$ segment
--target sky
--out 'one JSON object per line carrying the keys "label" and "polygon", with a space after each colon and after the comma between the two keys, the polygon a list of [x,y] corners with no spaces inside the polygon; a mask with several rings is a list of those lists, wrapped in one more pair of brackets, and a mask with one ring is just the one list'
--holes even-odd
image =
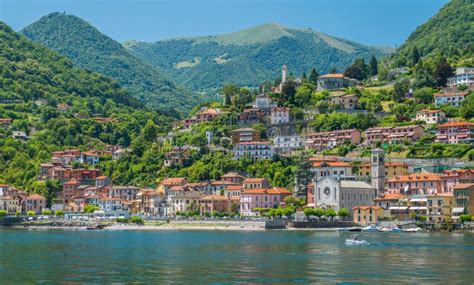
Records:
{"label": "sky", "polygon": [[272,22],[295,28],[308,28],[368,45],[396,47],[404,42],[411,32],[435,14],[449,0],[242,0],[82,0],[0,0],[0,20],[19,30],[50,12],[65,12],[83,18],[105,34],[120,42],[135,40],[151,42],[178,37],[222,34],[236,31],[265,23]]}

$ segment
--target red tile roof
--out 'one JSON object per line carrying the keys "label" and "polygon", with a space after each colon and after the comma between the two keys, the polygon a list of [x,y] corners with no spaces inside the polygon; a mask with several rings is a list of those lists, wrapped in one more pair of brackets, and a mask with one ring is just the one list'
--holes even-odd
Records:
{"label": "red tile roof", "polygon": [[241,195],[248,194],[265,194],[274,195],[287,194],[291,194],[291,192],[284,188],[279,188],[276,187],[272,188],[248,189],[242,192]]}
{"label": "red tile roof", "polygon": [[167,178],[163,180],[160,184],[165,186],[169,186],[183,184],[186,182],[186,178],[182,177],[177,177],[173,178]]}
{"label": "red tile roof", "polygon": [[387,180],[387,182],[413,182],[434,181],[441,181],[441,180],[440,176],[432,173],[414,173],[416,174],[404,175],[396,176],[392,178]]}
{"label": "red tile roof", "polygon": [[457,121],[459,122],[450,122],[437,126],[437,128],[452,127],[463,127],[474,126],[474,123],[468,122],[461,122]]}

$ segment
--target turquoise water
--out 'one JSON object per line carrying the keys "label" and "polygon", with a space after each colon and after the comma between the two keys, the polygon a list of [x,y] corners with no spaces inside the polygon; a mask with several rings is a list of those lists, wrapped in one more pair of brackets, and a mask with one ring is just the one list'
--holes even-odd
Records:
{"label": "turquoise water", "polygon": [[276,231],[254,232],[190,231],[93,231],[0,229],[0,284],[37,283],[59,283],[154,283],[219,284],[233,282],[268,283],[281,283],[298,282],[303,283],[326,282],[390,282],[417,283],[440,282],[474,283],[474,234],[423,233],[411,234],[369,233],[361,237],[369,242],[369,246],[346,246],[343,241],[350,234],[339,232]]}

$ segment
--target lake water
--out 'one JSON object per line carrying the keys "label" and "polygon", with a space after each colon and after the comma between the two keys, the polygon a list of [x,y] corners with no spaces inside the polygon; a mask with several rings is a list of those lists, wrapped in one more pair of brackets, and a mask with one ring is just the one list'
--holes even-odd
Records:
{"label": "lake water", "polygon": [[154,283],[220,284],[233,282],[270,283],[358,282],[390,282],[417,283],[440,282],[474,283],[474,234],[423,233],[411,234],[368,233],[361,236],[371,244],[367,246],[345,246],[344,241],[350,234],[341,232],[280,231],[249,232],[199,231],[105,231],[32,230],[0,229],[0,284],[37,283],[129,283],[133,282]]}

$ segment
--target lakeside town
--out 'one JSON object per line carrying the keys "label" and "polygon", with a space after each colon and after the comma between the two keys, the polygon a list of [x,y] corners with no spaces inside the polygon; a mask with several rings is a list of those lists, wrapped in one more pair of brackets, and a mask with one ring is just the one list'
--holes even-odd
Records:
{"label": "lakeside town", "polygon": [[[238,169],[215,175],[213,179],[199,179],[182,176],[168,176],[158,180],[155,187],[141,187],[132,184],[118,185],[98,167],[102,161],[119,161],[129,156],[132,150],[120,145],[106,145],[100,149],[71,149],[52,151],[50,161],[41,164],[37,181],[57,181],[60,188],[52,198],[35,193],[28,193],[12,185],[0,185],[0,215],[8,217],[22,217],[23,224],[48,224],[47,220],[66,219],[70,220],[101,219],[122,223],[160,219],[273,220],[281,220],[304,227],[370,226],[383,223],[392,226],[408,224],[429,229],[449,229],[472,228],[471,216],[474,212],[474,167],[471,158],[409,158],[396,155],[423,139],[426,144],[435,143],[450,146],[467,146],[468,152],[474,143],[474,122],[448,117],[442,108],[451,107],[459,108],[471,95],[474,84],[474,68],[457,68],[452,77],[447,78],[446,87],[439,90],[415,112],[415,117],[405,119],[403,124],[381,125],[367,124],[363,127],[325,131],[315,131],[312,124],[322,110],[301,108],[296,112],[285,103],[295,98],[311,79],[290,77],[285,64],[282,68],[280,83],[273,86],[263,85],[245,97],[241,89],[221,94],[223,102],[210,104],[196,109],[194,115],[181,121],[176,121],[168,134],[156,137],[156,141],[167,146],[162,169],[181,169],[203,152],[220,153],[236,161],[247,161],[251,164],[262,160],[275,161],[287,158],[294,158],[294,179],[287,188],[267,178],[253,175]],[[332,73],[319,76],[314,80],[315,92],[322,94],[326,107],[351,116],[368,116],[366,104],[362,104],[364,84],[341,73]],[[410,89],[404,94],[406,102],[420,105],[415,90]],[[26,133],[12,130],[12,139],[26,143],[30,138]],[[93,117],[99,124],[113,124],[117,121],[112,118]],[[0,122],[3,129],[9,129],[13,119],[1,118]],[[58,112],[73,112],[67,104],[57,104]],[[205,136],[191,137],[203,132]]]}

